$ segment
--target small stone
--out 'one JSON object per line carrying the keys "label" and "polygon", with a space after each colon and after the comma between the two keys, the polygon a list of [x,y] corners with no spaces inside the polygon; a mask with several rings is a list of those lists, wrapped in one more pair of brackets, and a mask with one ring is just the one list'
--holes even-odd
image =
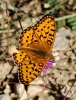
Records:
{"label": "small stone", "polygon": [[27,99],[27,94],[23,84],[17,84],[16,87],[16,89],[20,99],[21,100]]}
{"label": "small stone", "polygon": [[37,86],[31,85],[29,86],[28,87],[28,92],[27,90],[28,95],[33,97],[34,96],[40,93],[43,89],[43,87],[41,86],[35,85]]}
{"label": "small stone", "polygon": [[9,74],[8,73],[7,78],[11,79],[9,78],[13,78],[15,77],[11,74]]}
{"label": "small stone", "polygon": [[4,91],[5,94],[9,94],[11,92],[10,87],[9,85],[6,85],[6,89]]}
{"label": "small stone", "polygon": [[16,48],[16,46],[9,46],[8,50],[8,54],[11,55],[14,53],[18,53],[19,52]]}
{"label": "small stone", "polygon": [[14,66],[14,67],[11,73],[13,73],[11,74],[17,73],[18,69],[18,66]]}
{"label": "small stone", "polygon": [[0,18],[1,20],[3,16],[0,14]]}
{"label": "small stone", "polygon": [[5,62],[1,63],[0,64],[0,79],[1,81],[5,79],[6,77],[6,75],[8,75],[10,71],[12,68],[12,67],[8,62],[4,63]]}
{"label": "small stone", "polygon": [[[71,34],[72,33],[68,30],[62,27],[62,29],[61,27],[57,33],[56,32],[56,37],[53,49],[56,50],[65,50],[67,48],[68,44],[68,39],[66,39],[66,36],[70,36]],[[63,43],[63,41],[64,41],[64,42]]]}
{"label": "small stone", "polygon": [[67,81],[64,79],[66,78],[60,77],[56,79],[57,84],[64,85],[66,85]]}
{"label": "small stone", "polygon": [[44,84],[44,82],[41,77],[37,77],[35,80],[30,83],[30,85],[33,84],[37,85],[40,84]]}
{"label": "small stone", "polygon": [[6,24],[5,23],[4,28],[7,28],[8,26],[8,24]]}
{"label": "small stone", "polygon": [[44,3],[44,8],[49,8],[50,6],[50,4],[46,3]]}
{"label": "small stone", "polygon": [[0,100],[12,100],[12,98],[7,94],[2,94],[4,95],[0,95]]}
{"label": "small stone", "polygon": [[12,93],[10,94],[12,98],[17,98],[17,95],[14,93]]}

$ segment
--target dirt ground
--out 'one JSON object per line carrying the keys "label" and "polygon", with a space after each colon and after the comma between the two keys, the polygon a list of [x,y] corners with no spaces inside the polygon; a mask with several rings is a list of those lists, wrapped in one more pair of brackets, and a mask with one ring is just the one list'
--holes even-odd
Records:
{"label": "dirt ground", "polygon": [[[0,100],[46,100],[76,100],[76,54],[76,10],[76,1],[74,0],[56,0],[58,1],[52,0],[13,0],[0,0]],[[15,64],[13,57],[13,53],[16,52],[18,52],[19,46],[20,48],[19,39],[20,35],[23,30],[27,28],[35,25],[44,15],[48,14],[51,13],[54,17],[56,25],[56,35],[54,45],[51,51],[54,57],[54,61],[51,66],[44,75],[41,75],[37,77],[34,81],[26,85],[20,83],[18,79],[18,72],[19,66]]]}

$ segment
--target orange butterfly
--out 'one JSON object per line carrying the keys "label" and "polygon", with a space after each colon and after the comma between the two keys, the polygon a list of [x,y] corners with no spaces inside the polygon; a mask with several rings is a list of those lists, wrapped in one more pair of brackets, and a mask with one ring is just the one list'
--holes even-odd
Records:
{"label": "orange butterfly", "polygon": [[13,56],[15,62],[19,67],[19,79],[21,83],[26,84],[32,82],[34,80],[40,75],[44,68],[46,64],[47,60],[53,60],[54,58],[52,54],[50,52],[53,46],[55,37],[55,32],[56,28],[54,19],[52,15],[50,14],[46,14],[48,15],[44,15],[40,21],[36,23],[38,24],[34,25],[36,26],[30,27],[24,30],[21,34],[19,44],[20,42],[19,53],[14,53]]}

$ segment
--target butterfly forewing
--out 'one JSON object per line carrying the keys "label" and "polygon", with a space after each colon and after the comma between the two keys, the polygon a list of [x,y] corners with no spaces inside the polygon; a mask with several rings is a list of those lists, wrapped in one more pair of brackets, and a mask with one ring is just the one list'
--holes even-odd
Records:
{"label": "butterfly forewing", "polygon": [[24,48],[28,46],[30,45],[28,44],[32,44],[33,36],[34,34],[33,29],[34,28],[30,27],[26,29],[21,33],[19,44],[20,42],[20,48]]}
{"label": "butterfly forewing", "polygon": [[[37,39],[38,42],[38,39],[41,43],[44,48],[45,46],[45,51],[47,49],[48,52],[52,49],[55,37],[55,29],[56,31],[55,27],[56,29],[55,22],[53,16],[52,16],[48,14],[49,15],[46,15],[36,24],[34,28],[34,33],[36,34],[34,34]],[[36,41],[36,40],[35,39],[35,41]]]}

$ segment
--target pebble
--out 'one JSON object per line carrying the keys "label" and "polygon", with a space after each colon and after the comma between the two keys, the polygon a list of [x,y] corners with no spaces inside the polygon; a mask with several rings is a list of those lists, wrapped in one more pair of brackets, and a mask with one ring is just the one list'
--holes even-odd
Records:
{"label": "pebble", "polygon": [[9,85],[6,85],[6,87],[4,91],[5,94],[9,94],[11,91],[11,90]]}
{"label": "pebble", "polygon": [[1,63],[0,64],[0,79],[1,81],[5,79],[6,77],[6,75],[8,75],[10,71],[12,68],[12,67],[8,62],[4,63],[5,62]]}
{"label": "pebble", "polygon": [[7,94],[4,94],[0,95],[0,100],[12,100],[12,98]]}
{"label": "pebble", "polygon": [[55,41],[54,45],[53,50],[65,50],[67,48],[68,44],[68,38],[67,40],[66,36],[70,36],[71,34],[71,32],[63,27],[61,28],[60,28],[58,32],[57,31]]}
{"label": "pebble", "polygon": [[17,83],[16,88],[19,98],[19,100],[23,100],[27,99],[27,93],[25,89],[23,84],[18,84]]}
{"label": "pebble", "polygon": [[18,72],[18,66],[14,66],[12,72],[10,73],[14,74]]}

